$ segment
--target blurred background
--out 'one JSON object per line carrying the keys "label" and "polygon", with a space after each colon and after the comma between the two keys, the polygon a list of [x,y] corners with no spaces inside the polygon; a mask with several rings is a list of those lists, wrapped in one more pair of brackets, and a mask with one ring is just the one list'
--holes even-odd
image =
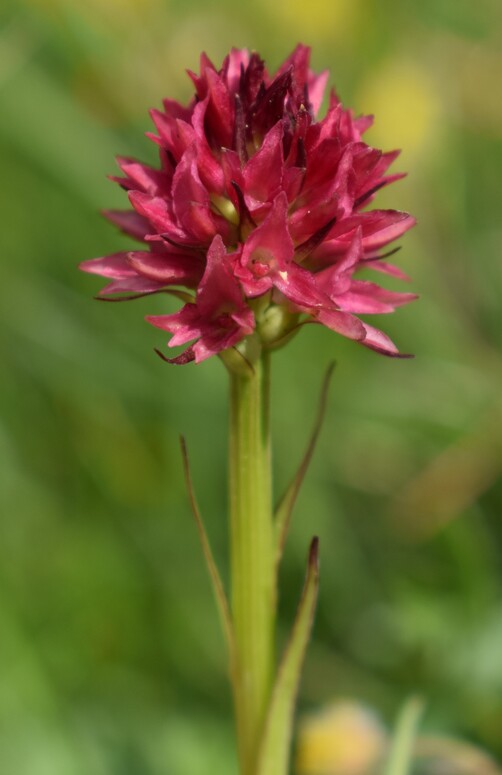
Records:
{"label": "blurred background", "polygon": [[[287,635],[302,583],[306,548],[313,533],[322,539],[322,584],[318,614],[301,690],[302,730],[296,771],[310,775],[358,775],[362,765],[321,757],[323,723],[359,748],[388,733],[405,698],[418,693],[426,702],[421,734],[462,740],[502,761],[502,414],[500,181],[502,176],[502,7],[499,0],[277,0],[240,4],[219,0],[3,0],[0,12],[0,165],[1,171],[0,402],[0,771],[9,775],[229,775],[236,770],[224,651],[207,576],[183,485],[177,434],[187,435],[198,496],[223,574],[228,566],[225,514],[226,374],[216,358],[198,367],[170,368],[152,353],[166,338],[143,321],[144,315],[166,309],[157,297],[119,306],[92,301],[102,281],[76,271],[78,262],[132,245],[98,215],[103,207],[125,207],[125,196],[105,175],[115,173],[114,156],[119,153],[155,161],[155,147],[143,134],[152,128],[146,111],[167,96],[188,101],[192,93],[185,68],[197,69],[201,49],[219,64],[230,46],[256,48],[274,69],[300,40],[313,46],[313,68],[328,69],[340,95],[358,113],[376,113],[367,141],[379,147],[405,149],[394,168],[410,175],[379,194],[379,205],[412,211],[420,225],[405,237],[399,259],[422,300],[378,322],[414,360],[398,362],[380,357],[319,327],[308,327],[274,359],[273,407],[277,493],[285,485],[301,455],[314,415],[323,371],[333,357],[337,363],[323,434],[297,507],[282,574],[280,641]],[[480,753],[472,772],[492,772]]]}

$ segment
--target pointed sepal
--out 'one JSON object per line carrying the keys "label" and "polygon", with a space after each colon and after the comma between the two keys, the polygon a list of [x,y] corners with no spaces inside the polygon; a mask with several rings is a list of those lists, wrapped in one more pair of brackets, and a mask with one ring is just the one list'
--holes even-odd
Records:
{"label": "pointed sepal", "polygon": [[291,635],[280,664],[265,723],[258,758],[257,775],[288,775],[293,721],[295,704],[305,655],[312,628],[317,600],[319,581],[319,539],[314,536],[310,546],[305,584]]}

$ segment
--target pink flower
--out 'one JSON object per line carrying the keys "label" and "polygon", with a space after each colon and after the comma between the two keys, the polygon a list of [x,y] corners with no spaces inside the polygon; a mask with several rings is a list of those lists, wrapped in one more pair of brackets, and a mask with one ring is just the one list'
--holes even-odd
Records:
{"label": "pink flower", "polygon": [[[385,334],[360,319],[359,315],[387,313],[417,297],[413,294],[390,291],[357,276],[358,270],[367,269],[407,280],[403,272],[381,259],[396,251],[380,252],[416,223],[408,213],[392,210],[365,210],[379,189],[403,176],[386,173],[399,152],[384,153],[367,145],[361,138],[372,122],[372,117],[354,117],[331,91],[326,115],[317,121],[328,73],[314,74],[309,67],[310,49],[300,44],[274,75],[269,75],[258,54],[232,49],[219,71],[203,53],[198,74],[189,73],[197,94],[187,107],[166,99],[162,110],[150,112],[158,134],[148,135],[159,147],[160,169],[154,169],[132,159],[118,158],[123,177],[113,178],[127,191],[133,210],[104,213],[120,229],[143,244],[140,250],[121,252],[84,262],[80,268],[112,280],[99,293],[104,297],[127,298],[185,288],[186,305],[176,314],[150,316],[146,320],[172,334],[169,346],[189,345],[181,355],[168,361],[175,363],[198,361],[237,346],[243,355],[249,337],[268,347],[278,344],[295,324],[317,322],[386,355],[399,356],[397,348]],[[275,311],[273,329],[266,325]]]}

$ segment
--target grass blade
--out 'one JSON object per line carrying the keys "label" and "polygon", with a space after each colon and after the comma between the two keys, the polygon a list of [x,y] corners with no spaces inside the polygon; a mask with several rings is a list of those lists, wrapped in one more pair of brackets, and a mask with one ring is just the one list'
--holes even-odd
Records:
{"label": "grass blade", "polygon": [[288,771],[291,743],[294,709],[304,658],[312,627],[317,599],[319,580],[319,541],[316,536],[311,543],[309,554],[305,584],[290,639],[282,659],[277,676],[266,720],[258,761],[257,775],[287,775]]}
{"label": "grass blade", "polygon": [[191,474],[186,442],[184,437],[180,435],[180,442],[184,471],[185,480],[191,508],[196,524],[203,552],[211,581],[220,619],[228,650],[230,662],[230,671],[233,684],[236,666],[235,657],[235,645],[233,625],[230,609],[224,587],[214,558],[195,495]]}
{"label": "grass blade", "polygon": [[278,504],[275,514],[276,548],[276,567],[279,566],[287,536],[293,509],[309,465],[312,458],[323,422],[326,406],[329,387],[336,363],[332,362],[328,367],[323,380],[318,405],[318,409],[308,444],[298,469]]}
{"label": "grass blade", "polygon": [[394,735],[384,771],[384,775],[408,775],[411,769],[414,744],[416,737],[418,726],[423,710],[424,703],[419,697],[412,697],[405,704],[400,713],[398,718]]}

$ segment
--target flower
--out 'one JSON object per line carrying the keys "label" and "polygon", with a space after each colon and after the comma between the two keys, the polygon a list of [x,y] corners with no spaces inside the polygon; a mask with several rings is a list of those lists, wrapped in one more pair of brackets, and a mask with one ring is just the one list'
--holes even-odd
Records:
{"label": "flower", "polygon": [[160,169],[155,169],[128,157],[117,159],[124,177],[113,178],[127,191],[133,210],[105,212],[106,216],[125,233],[143,243],[141,250],[125,251],[83,262],[80,268],[112,280],[100,291],[101,298],[134,298],[160,292],[170,292],[187,302],[178,313],[146,317],[152,324],[173,334],[169,346],[188,345],[182,354],[167,361],[178,364],[202,360],[235,347],[245,357],[248,342],[268,347],[277,346],[304,322],[316,322],[385,355],[400,356],[395,344],[382,332],[360,319],[359,314],[387,313],[417,297],[413,294],[390,291],[355,275],[362,267],[407,280],[401,270],[383,260],[396,250],[381,251],[416,223],[411,215],[397,210],[365,210],[379,189],[403,176],[386,172],[400,152],[380,152],[360,139],[373,120],[369,116],[354,117],[331,91],[325,118],[317,119],[329,73],[314,74],[309,66],[310,48],[299,44],[272,77],[257,53],[233,49],[218,71],[205,54],[201,56],[199,75],[189,72],[197,93],[187,107],[166,99],[161,110],[150,111],[157,133],[148,135],[159,147]]}

